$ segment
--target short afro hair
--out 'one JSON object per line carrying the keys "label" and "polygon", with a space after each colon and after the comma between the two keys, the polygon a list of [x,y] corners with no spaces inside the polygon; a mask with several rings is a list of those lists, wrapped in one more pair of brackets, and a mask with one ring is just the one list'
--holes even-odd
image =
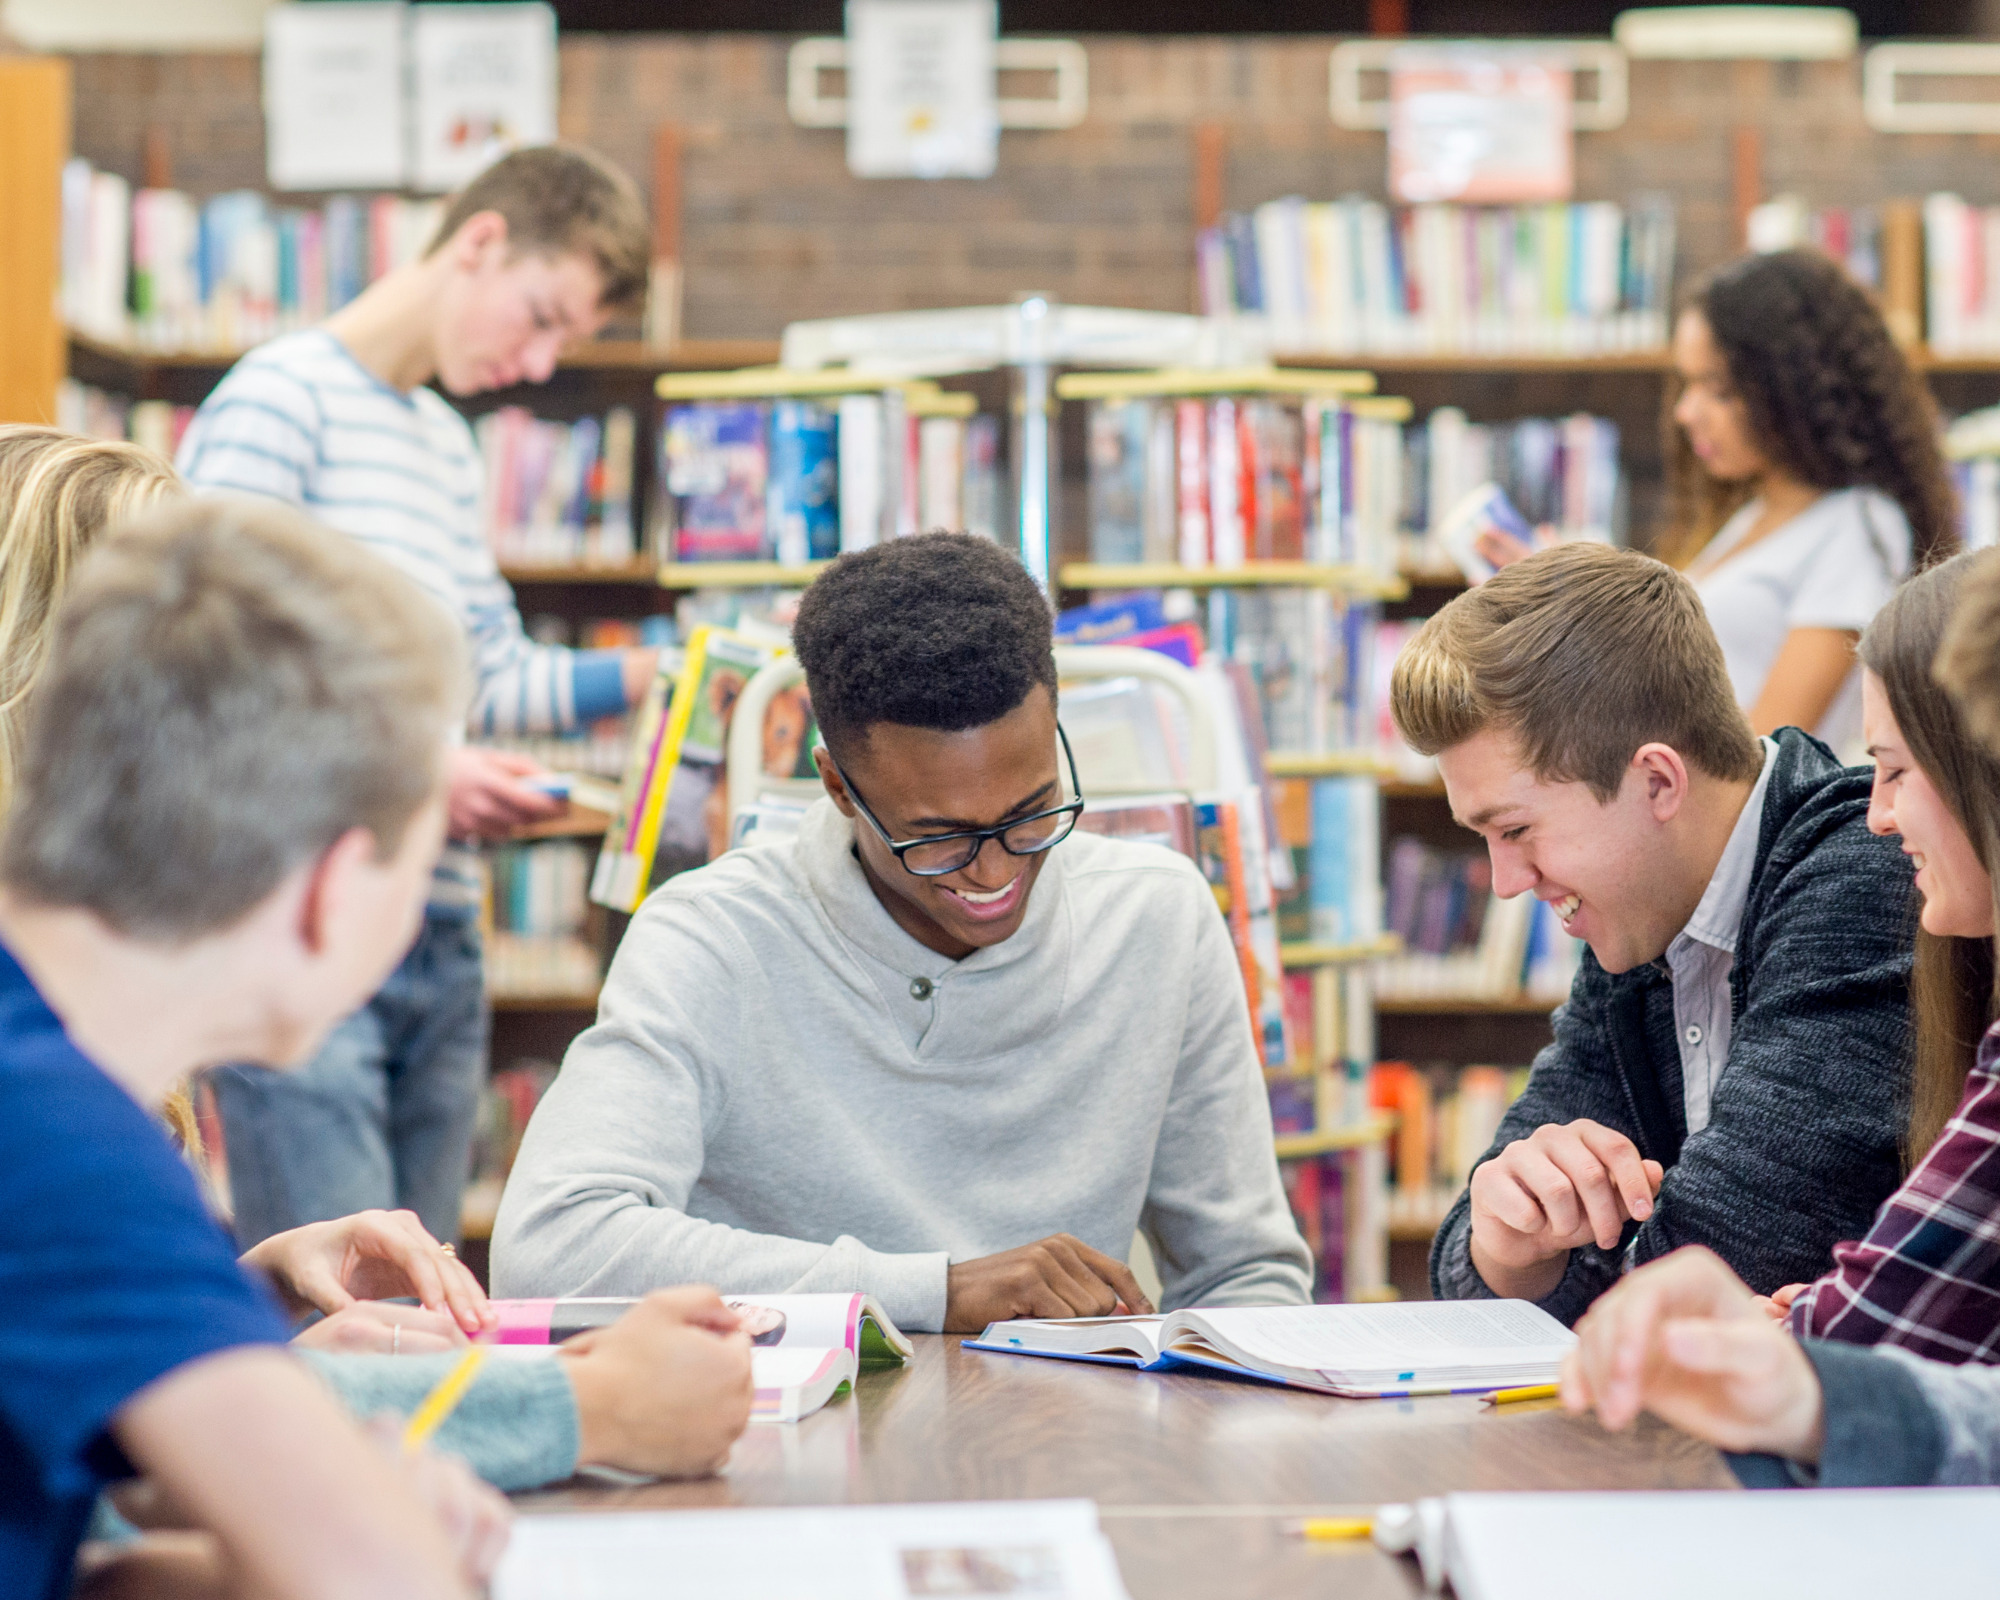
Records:
{"label": "short afro hair", "polygon": [[1019,707],[1037,684],[1056,690],[1051,611],[1045,597],[1016,558],[985,537],[932,531],[841,556],[806,590],[792,634],[821,734],[837,754],[864,739],[871,725],[883,722],[942,731],[958,731],[993,723]]}

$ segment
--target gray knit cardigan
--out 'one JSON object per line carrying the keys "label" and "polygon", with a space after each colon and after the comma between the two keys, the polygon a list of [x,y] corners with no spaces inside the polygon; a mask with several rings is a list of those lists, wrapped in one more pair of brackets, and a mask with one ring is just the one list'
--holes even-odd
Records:
{"label": "gray knit cardigan", "polygon": [[[1643,1224],[1628,1222],[1618,1250],[1574,1249],[1563,1280],[1540,1304],[1567,1325],[1616,1280],[1626,1252],[1635,1265],[1696,1241],[1714,1249],[1759,1293],[1815,1277],[1828,1268],[1833,1243],[1864,1236],[1875,1210],[1901,1179],[1899,1136],[1909,1100],[1908,988],[1914,929],[1912,871],[1895,838],[1875,838],[1866,828],[1870,770],[1841,768],[1828,748],[1797,729],[1783,729],[1766,796],[1756,859],[1731,976],[1732,1035],[1706,1129],[1687,1135],[1670,975],[1663,959],[1613,977],[1586,951],[1569,999],[1553,1016],[1554,1035],[1482,1162],[1543,1124],[1587,1118],[1622,1132],[1667,1170],[1653,1215]],[[1470,1258],[1469,1200],[1462,1194],[1436,1237],[1429,1267],[1438,1298],[1491,1297]]]}

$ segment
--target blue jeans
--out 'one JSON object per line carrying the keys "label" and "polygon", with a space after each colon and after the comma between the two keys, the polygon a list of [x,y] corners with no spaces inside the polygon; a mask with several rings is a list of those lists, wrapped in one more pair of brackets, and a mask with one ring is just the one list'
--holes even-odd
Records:
{"label": "blue jeans", "polygon": [[212,1075],[223,1126],[238,1248],[248,1249],[273,1233],[375,1207],[412,1209],[439,1240],[456,1240],[478,1104],[485,1078],[489,1020],[482,980],[481,939],[475,911],[433,906],[411,951],[372,1001],[336,1026],[310,1064],[288,1073],[251,1066],[226,1066]]}

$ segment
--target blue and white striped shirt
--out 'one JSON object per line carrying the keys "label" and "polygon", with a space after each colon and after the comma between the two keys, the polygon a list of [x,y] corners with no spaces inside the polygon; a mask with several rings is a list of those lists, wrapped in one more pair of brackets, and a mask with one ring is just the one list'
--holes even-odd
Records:
{"label": "blue and white striped shirt", "polygon": [[624,709],[620,660],[617,651],[582,652],[532,643],[481,530],[482,465],[466,421],[431,389],[402,394],[364,369],[332,334],[313,328],[270,341],[242,359],[207,398],[188,427],[175,462],[184,480],[199,489],[263,495],[299,507],[317,520],[360,541],[412,578],[460,620],[470,642],[477,687],[468,725],[474,737],[566,731]]}
{"label": "blue and white striped shirt", "polygon": [[[475,737],[568,731],[625,708],[620,653],[538,645],[527,637],[516,604],[481,533],[482,468],[472,430],[451,406],[427,387],[405,395],[368,372],[332,334],[313,328],[274,339],[242,358],[209,396],[190,423],[177,452],[176,469],[196,489],[276,498],[355,539],[405,573],[457,618],[469,641],[476,684],[468,729]],[[440,860],[432,894],[433,905],[477,905],[482,882],[472,855],[451,847]]]}

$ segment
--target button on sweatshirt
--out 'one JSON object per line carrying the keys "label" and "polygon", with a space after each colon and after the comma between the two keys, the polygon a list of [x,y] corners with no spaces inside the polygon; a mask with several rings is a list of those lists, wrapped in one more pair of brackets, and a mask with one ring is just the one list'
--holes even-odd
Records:
{"label": "button on sweatshirt", "polygon": [[853,825],[823,799],[790,843],[737,850],[656,890],[633,920],[609,971],[596,1024],[577,1039],[529,1127],[499,1210],[492,1254],[495,1292],[504,1296],[631,1295],[682,1282],[709,1282],[728,1292],[868,1291],[907,1329],[943,1327],[948,1266],[1066,1232],[1123,1261],[1137,1227],[1153,1242],[1167,1305],[1303,1303],[1312,1266],[1279,1184],[1268,1108],[1234,949],[1207,885],[1190,861],[1164,848],[1077,833],[1050,852],[1013,937],[954,962],[909,937],[878,902],[853,851]]}

